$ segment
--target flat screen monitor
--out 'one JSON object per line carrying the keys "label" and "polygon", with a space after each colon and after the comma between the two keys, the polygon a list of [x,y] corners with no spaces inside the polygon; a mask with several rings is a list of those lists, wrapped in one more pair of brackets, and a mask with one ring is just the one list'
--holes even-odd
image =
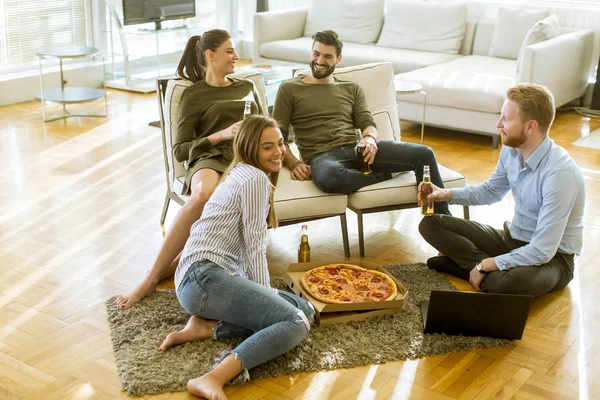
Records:
{"label": "flat screen monitor", "polygon": [[195,0],[123,0],[124,25],[132,25],[153,22],[160,28],[160,21],[184,18],[195,17]]}

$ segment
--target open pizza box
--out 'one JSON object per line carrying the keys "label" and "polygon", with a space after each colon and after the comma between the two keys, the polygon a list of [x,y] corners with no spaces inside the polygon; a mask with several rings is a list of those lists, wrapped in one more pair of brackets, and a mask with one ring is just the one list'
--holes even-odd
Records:
{"label": "open pizza box", "polygon": [[[315,307],[315,318],[318,326],[355,321],[361,321],[371,317],[383,315],[392,314],[403,311],[408,292],[406,288],[392,275],[380,266],[374,263],[358,259],[353,259],[349,260],[301,263],[291,263],[283,277],[284,280],[294,293],[310,302]],[[347,304],[333,304],[321,302],[313,297],[305,290],[300,281],[305,272],[314,268],[324,265],[332,264],[337,262],[347,264],[357,265],[366,269],[376,270],[389,276],[396,284],[398,293],[395,299],[387,301]]]}

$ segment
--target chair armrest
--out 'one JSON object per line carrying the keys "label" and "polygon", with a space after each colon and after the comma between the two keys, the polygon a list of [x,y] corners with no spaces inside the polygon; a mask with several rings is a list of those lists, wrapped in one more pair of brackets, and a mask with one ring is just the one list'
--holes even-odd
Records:
{"label": "chair armrest", "polygon": [[[378,140],[396,140],[394,133],[394,129],[393,125],[392,118],[388,110],[379,110],[372,113],[372,117],[373,117],[377,126],[378,136]],[[400,136],[397,140],[401,140]]]}
{"label": "chair armrest", "polygon": [[525,47],[522,57],[520,70],[516,82],[530,82],[546,86],[554,94],[556,107],[561,106],[583,95],[588,83],[593,47],[594,32],[590,30],[582,30],[561,35],[551,39]]}
{"label": "chair armrest", "polygon": [[254,16],[254,40],[252,61],[256,63],[260,61],[260,46],[264,43],[281,40],[287,40],[299,38],[303,36],[308,10],[306,9],[292,9],[279,11],[256,13]]}

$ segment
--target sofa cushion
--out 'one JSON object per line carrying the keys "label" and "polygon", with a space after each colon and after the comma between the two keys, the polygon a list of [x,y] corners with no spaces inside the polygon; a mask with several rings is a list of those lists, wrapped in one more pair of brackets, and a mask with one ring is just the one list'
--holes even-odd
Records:
{"label": "sofa cushion", "polygon": [[[415,205],[417,200],[417,193],[416,178],[413,171],[395,174],[392,179],[382,182],[364,187],[355,193],[348,195],[348,205],[350,208],[365,209],[395,205]],[[440,172],[445,188],[457,188],[466,186],[466,180],[464,176],[457,172],[438,164]]]}
{"label": "sofa cushion", "polygon": [[497,57],[516,60],[518,57],[521,46],[530,28],[537,22],[547,17],[549,13],[548,10],[532,9],[509,8],[499,7],[492,40],[488,55],[493,57]]}
{"label": "sofa cushion", "polygon": [[278,221],[283,222],[291,220],[296,220],[304,218],[314,218],[318,216],[323,216],[341,214],[345,212],[347,201],[347,196],[342,194],[329,194],[318,189],[312,181],[302,181],[292,180],[290,174],[290,170],[284,167],[280,172],[277,186],[274,195],[274,202],[275,210]]}
{"label": "sofa cushion", "polygon": [[304,36],[311,37],[315,32],[325,30],[332,30],[336,31],[342,40],[357,43],[367,44],[376,42],[379,36],[383,22],[384,0],[313,0],[309,8],[304,32]]}
{"label": "sofa cushion", "polygon": [[[467,56],[446,63],[396,75],[396,79],[411,81],[421,83],[427,95],[427,104],[461,109],[478,111],[498,114],[505,99],[506,91],[515,84],[514,73],[516,66],[516,61],[483,56]],[[398,100],[422,103],[422,97],[414,95],[399,95]]]}
{"label": "sofa cushion", "polygon": [[[463,56],[458,55],[381,47],[377,46],[345,42],[342,53],[343,57],[339,67],[369,63],[392,62],[395,74],[446,62]],[[298,39],[277,41],[265,43],[260,46],[260,56],[270,59],[276,59],[308,64],[312,48],[312,38],[303,37]]]}
{"label": "sofa cushion", "polygon": [[466,4],[456,3],[407,3],[403,1],[389,1],[388,3],[383,28],[377,46],[389,47],[412,50],[458,54],[465,32],[467,20],[467,9]]}
{"label": "sofa cushion", "polygon": [[559,21],[557,15],[552,15],[535,23],[534,26],[529,29],[522,44],[517,61],[517,66],[516,75],[518,76],[522,60],[525,47],[553,38],[559,35]]}

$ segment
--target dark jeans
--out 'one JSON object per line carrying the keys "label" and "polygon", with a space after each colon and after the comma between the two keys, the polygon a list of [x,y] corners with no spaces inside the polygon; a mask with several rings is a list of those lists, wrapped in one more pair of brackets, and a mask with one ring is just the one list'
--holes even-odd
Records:
{"label": "dark jeans", "polygon": [[[354,145],[347,145],[334,150],[318,154],[312,158],[310,162],[312,178],[317,187],[328,193],[342,193],[346,194],[353,193],[363,187],[391,179],[392,173],[410,171],[414,171],[418,183],[422,181],[424,164],[430,166],[431,181],[438,187],[443,187],[443,183],[434,154],[431,148],[422,145],[396,141],[383,140],[378,142],[378,151],[371,166],[372,174],[366,175],[361,173],[358,169]],[[448,203],[435,203],[434,212],[442,214],[449,214]]]}
{"label": "dark jeans", "polygon": [[[505,232],[480,223],[444,215],[431,215],[423,218],[419,226],[419,230],[424,239],[440,252],[453,260],[465,271],[470,272],[477,262],[483,259],[508,253],[517,248],[527,245],[528,243],[513,239]],[[484,291],[495,293],[522,294],[537,296],[564,288],[573,279],[574,265],[574,256],[558,252],[548,263],[535,266],[519,266],[503,271],[489,272],[482,282],[481,287]]]}

